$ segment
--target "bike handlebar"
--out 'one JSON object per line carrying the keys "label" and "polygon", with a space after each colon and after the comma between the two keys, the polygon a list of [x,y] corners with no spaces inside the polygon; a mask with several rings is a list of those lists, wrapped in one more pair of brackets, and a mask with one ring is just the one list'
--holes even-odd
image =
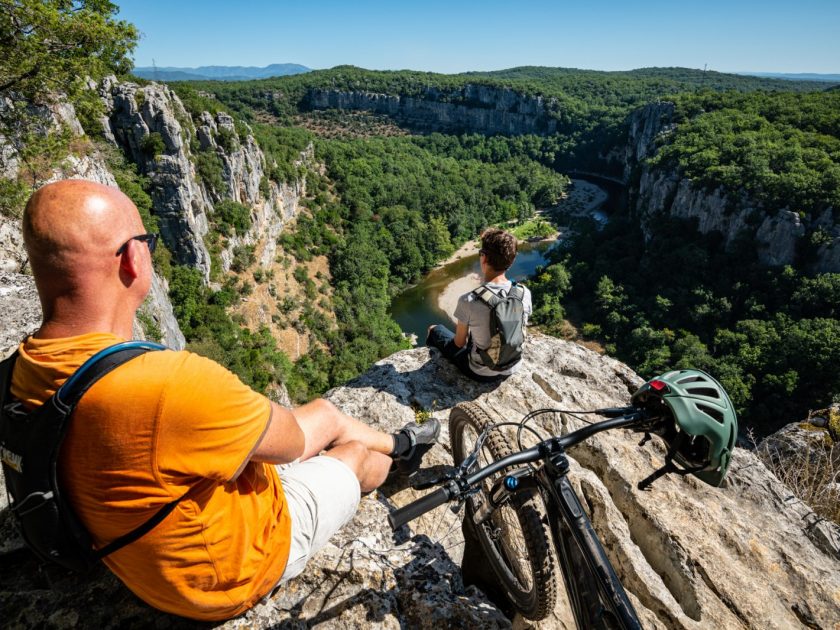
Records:
{"label": "bike handlebar", "polygon": [[464,496],[466,489],[473,487],[488,477],[503,469],[518,465],[532,463],[577,444],[600,432],[612,429],[630,427],[648,418],[643,410],[632,408],[610,408],[610,412],[614,413],[621,411],[623,415],[586,426],[564,436],[555,436],[535,446],[513,454],[491,463],[460,481],[451,480],[436,490],[390,513],[387,518],[393,531],[448,501]]}
{"label": "bike handlebar", "polygon": [[446,487],[442,487],[430,493],[401,508],[396,509],[388,515],[388,521],[393,531],[450,500],[450,490]]}

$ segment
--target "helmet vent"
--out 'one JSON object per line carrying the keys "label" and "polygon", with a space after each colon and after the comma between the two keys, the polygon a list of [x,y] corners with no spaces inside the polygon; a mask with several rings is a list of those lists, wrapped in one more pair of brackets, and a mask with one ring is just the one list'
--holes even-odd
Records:
{"label": "helmet vent", "polygon": [[678,380],[677,383],[681,385],[698,382],[705,383],[709,381],[705,377],[701,375],[695,374],[696,375],[691,375]]}
{"label": "helmet vent", "polygon": [[724,425],[724,417],[723,413],[718,410],[706,405],[700,404],[695,404],[696,408],[703,413],[709,416],[719,423]]}
{"label": "helmet vent", "polygon": [[716,389],[707,387],[691,387],[686,389],[686,392],[693,395],[709,397],[710,398],[719,399],[720,395]]}

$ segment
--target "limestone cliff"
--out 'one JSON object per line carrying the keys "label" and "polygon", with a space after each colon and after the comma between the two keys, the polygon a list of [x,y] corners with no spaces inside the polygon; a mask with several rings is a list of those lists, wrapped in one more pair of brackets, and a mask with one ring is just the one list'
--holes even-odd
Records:
{"label": "limestone cliff", "polygon": [[[108,107],[108,116],[103,122],[107,137],[124,151],[150,180],[155,214],[158,218],[164,240],[178,262],[195,267],[201,271],[207,281],[210,277],[211,255],[206,244],[216,203],[227,199],[247,205],[251,211],[251,225],[246,235],[228,237],[220,254],[222,270],[229,271],[234,251],[238,246],[263,243],[261,265],[267,265],[273,260],[277,237],[287,222],[297,214],[300,200],[305,190],[305,180],[278,183],[266,177],[266,158],[251,133],[240,134],[232,117],[224,113],[201,112],[194,121],[174,92],[164,85],[152,83],[144,86],[106,79],[99,90]],[[221,188],[216,190],[198,175],[195,165],[197,151],[211,152],[222,164]],[[163,145],[160,152],[153,151],[155,140],[154,134],[158,134]],[[301,155],[299,163],[312,161],[310,149]]]}
{"label": "limestone cliff", "polygon": [[700,233],[720,232],[728,246],[743,233],[749,234],[757,243],[759,259],[765,264],[775,266],[793,264],[804,237],[817,229],[824,230],[829,239],[817,249],[813,269],[817,272],[840,272],[840,223],[835,222],[832,209],[828,208],[818,216],[804,217],[786,208],[771,211],[742,191],[728,190],[723,187],[710,190],[673,169],[651,166],[644,161],[654,155],[660,143],[664,142],[675,127],[673,123],[674,107],[673,103],[661,102],[651,104],[636,111],[627,119],[628,139],[625,151],[625,179],[631,186],[631,196],[635,201],[633,209],[639,218],[644,232],[649,235],[657,215],[666,214],[679,218],[696,219]]}
{"label": "limestone cliff", "polygon": [[[712,489],[691,477],[665,477],[644,493],[635,484],[661,464],[664,448],[657,438],[640,448],[638,435],[619,431],[600,435],[572,450],[572,477],[596,529],[646,628],[830,628],[840,629],[840,561],[838,528],[820,522],[750,452],[737,448],[727,484]],[[465,585],[459,568],[464,548],[458,517],[442,507],[394,534],[385,523],[388,511],[417,497],[419,492],[392,484],[362,499],[358,515],[312,560],[306,571],[242,616],[219,627],[373,627],[377,628],[524,627],[522,620],[509,620],[481,590]],[[446,424],[450,408],[460,401],[474,400],[496,420],[517,420],[530,410],[548,407],[583,409],[622,404],[642,381],[623,364],[562,340],[533,334],[526,343],[525,362],[519,372],[496,387],[467,381],[445,361],[425,349],[407,350],[379,362],[363,375],[327,395],[343,410],[389,432],[415,417],[415,409],[426,409],[445,426],[438,445],[427,456],[426,465],[436,469],[451,462]],[[118,628],[125,626],[188,627],[192,625],[149,609],[104,570],[86,579],[55,574],[49,589],[31,557],[8,533],[0,548],[7,571],[0,572],[0,607],[9,612],[8,624]],[[573,628],[562,592],[552,617],[538,625],[543,628]],[[547,425],[564,434],[580,425],[556,416]]]}
{"label": "limestone cliff", "polygon": [[355,91],[345,91],[312,88],[304,100],[304,106],[313,109],[342,109],[370,111],[379,114],[385,114],[408,126],[424,130],[459,131],[512,135],[527,134],[551,134],[557,131],[557,120],[549,114],[556,105],[555,99],[546,99],[541,96],[528,96],[510,89],[476,84],[468,84],[462,88],[449,92],[430,87],[417,96],[404,96]]}
{"label": "limestone cliff", "polygon": [[[151,195],[164,241],[178,262],[196,267],[209,279],[210,257],[203,239],[209,228],[207,213],[211,203],[205,188],[197,182],[189,151],[189,116],[178,98],[165,85],[153,84],[142,87],[132,83],[122,83],[112,79],[105,79],[99,91],[107,106],[107,118],[103,123],[106,137],[120,147],[151,183]],[[163,150],[157,154],[149,139],[153,133],[163,142]]]}
{"label": "limestone cliff", "polygon": [[[260,265],[266,267],[273,262],[276,252],[277,239],[287,222],[297,215],[301,199],[305,195],[306,185],[305,177],[290,183],[273,181],[266,177],[266,158],[252,135],[248,134],[244,140],[238,137],[233,118],[221,112],[215,116],[202,111],[196,130],[201,149],[216,151],[221,158],[223,166],[223,179],[227,188],[220,197],[239,202],[251,208],[251,224],[246,234],[229,236],[221,253],[222,269],[227,272],[230,268],[234,250],[240,246],[255,246],[262,243]],[[314,163],[313,149],[311,145],[299,157],[296,166]],[[233,146],[226,148],[220,146],[219,137],[224,135]]]}

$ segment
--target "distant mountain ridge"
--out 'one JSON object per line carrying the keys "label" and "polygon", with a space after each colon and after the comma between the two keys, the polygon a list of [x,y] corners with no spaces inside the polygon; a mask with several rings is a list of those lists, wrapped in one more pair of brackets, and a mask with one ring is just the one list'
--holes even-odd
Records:
{"label": "distant mountain ridge", "polygon": [[281,64],[271,64],[265,67],[241,66],[204,66],[192,68],[186,67],[134,67],[133,74],[138,77],[149,80],[172,81],[195,81],[208,80],[237,81],[258,79],[299,74],[312,70],[304,65],[289,63]]}
{"label": "distant mountain ridge", "polygon": [[762,72],[738,72],[739,75],[752,76],[768,78],[774,78],[799,81],[822,81],[834,83],[840,82],[840,74],[803,73],[784,73]]}

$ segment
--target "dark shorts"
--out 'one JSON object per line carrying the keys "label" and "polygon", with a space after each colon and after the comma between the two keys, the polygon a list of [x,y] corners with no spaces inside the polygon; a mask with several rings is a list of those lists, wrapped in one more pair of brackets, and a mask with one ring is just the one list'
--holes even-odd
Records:
{"label": "dark shorts", "polygon": [[469,357],[472,345],[470,340],[461,348],[455,345],[454,340],[455,334],[444,325],[436,325],[429,331],[426,341],[426,346],[436,348],[441,351],[442,355],[454,364],[465,375],[479,382],[496,382],[504,378],[504,375],[492,376],[478,375],[470,368]]}

